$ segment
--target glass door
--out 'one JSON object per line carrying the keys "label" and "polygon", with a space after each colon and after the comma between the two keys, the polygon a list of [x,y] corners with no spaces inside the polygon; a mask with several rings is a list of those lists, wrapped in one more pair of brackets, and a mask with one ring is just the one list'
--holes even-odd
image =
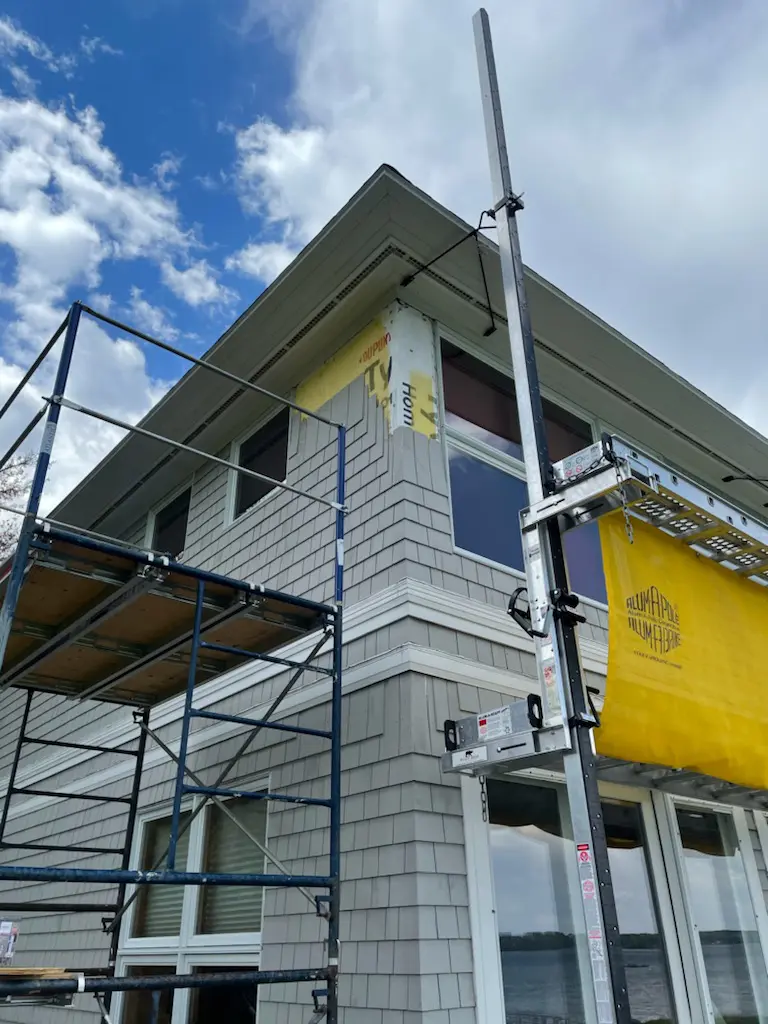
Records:
{"label": "glass door", "polygon": [[[559,1024],[593,1024],[582,1002],[582,987],[589,984],[588,966],[580,952],[584,945],[573,924],[578,918],[578,879],[564,786],[488,780],[491,855],[506,1024],[531,1021]],[[647,834],[653,827],[653,815],[643,813],[648,800],[613,797],[613,790],[602,802],[628,982],[631,1017],[640,1024],[691,1024],[677,947],[667,950],[661,920],[672,916],[659,856],[657,836]],[[670,953],[677,983],[673,986]]]}
{"label": "glass door", "polygon": [[768,977],[744,864],[732,814],[694,805],[673,803],[673,818],[681,861],[686,906],[703,986],[708,996],[711,1020],[718,1024],[766,1024],[768,1020]]}
{"label": "glass door", "polygon": [[610,864],[623,950],[631,1015],[635,1021],[671,1024],[679,1019],[675,1012],[669,962],[660,924],[659,901],[652,881],[649,851],[641,803],[629,800],[605,799],[602,803]]}

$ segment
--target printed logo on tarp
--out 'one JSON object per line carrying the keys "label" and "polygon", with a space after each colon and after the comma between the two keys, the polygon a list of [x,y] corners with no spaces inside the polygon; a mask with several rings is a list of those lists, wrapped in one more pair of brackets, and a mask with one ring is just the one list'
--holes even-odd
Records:
{"label": "printed logo on tarp", "polygon": [[629,628],[641,638],[650,650],[652,656],[663,659],[681,646],[682,640],[678,608],[655,586],[651,586],[626,599]]}

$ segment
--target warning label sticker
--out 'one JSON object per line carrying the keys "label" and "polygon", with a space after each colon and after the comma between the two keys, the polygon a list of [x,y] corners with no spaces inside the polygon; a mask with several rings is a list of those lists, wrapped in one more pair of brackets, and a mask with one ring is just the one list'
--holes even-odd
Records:
{"label": "warning label sticker", "polygon": [[480,740],[487,741],[512,734],[512,721],[510,708],[505,706],[477,716],[478,736]]}

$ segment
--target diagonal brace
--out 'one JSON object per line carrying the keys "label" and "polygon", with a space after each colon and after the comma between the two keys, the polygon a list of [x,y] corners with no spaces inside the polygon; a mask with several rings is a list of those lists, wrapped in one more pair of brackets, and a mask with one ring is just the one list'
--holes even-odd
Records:
{"label": "diagonal brace", "polygon": [[[214,794],[209,794],[210,799],[280,872],[286,875],[292,874],[287,866],[276,857],[258,838],[247,826],[243,824],[229,808],[226,803]],[[151,727],[140,721],[140,727],[167,755],[174,762],[178,765],[180,761],[179,757],[157,734]],[[185,764],[184,771],[192,780],[197,785],[201,787],[205,785],[201,777]],[[300,886],[299,890],[315,908],[316,904],[314,895],[306,888]]]}
{"label": "diagonal brace", "polygon": [[[277,696],[263,716],[262,722],[268,721],[317,655],[329,636],[330,631],[326,630],[316,644],[301,667],[297,669]],[[237,763],[257,737],[265,726],[261,725],[250,732],[241,745],[226,764],[216,779],[212,788],[217,788],[229,775]],[[138,897],[137,889],[125,902],[112,920],[104,927],[107,933],[112,932],[118,925],[126,910]],[[177,839],[186,831],[204,808],[211,796],[205,796],[180,827]],[[167,846],[162,855],[155,861],[150,870],[158,870],[165,861],[169,851]]]}

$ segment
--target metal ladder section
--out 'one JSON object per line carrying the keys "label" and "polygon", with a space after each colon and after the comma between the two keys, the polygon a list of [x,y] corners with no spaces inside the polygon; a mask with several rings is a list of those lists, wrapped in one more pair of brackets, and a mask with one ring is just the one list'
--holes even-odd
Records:
{"label": "metal ladder section", "polygon": [[[73,741],[31,736],[28,731],[33,702],[37,691],[29,689],[26,695],[7,788],[0,815],[0,851],[52,852],[63,855],[80,854],[112,856],[119,860],[120,870],[127,871],[130,865],[147,737],[144,727],[148,724],[148,709],[137,713],[139,728],[135,747],[109,747]],[[121,845],[117,847],[101,847],[93,845],[39,842],[18,842],[5,838],[12,800],[14,796],[53,798],[76,803],[80,801],[125,805],[127,810]],[[38,749],[83,751],[89,754],[112,754],[134,759],[130,794],[126,797],[105,796],[16,785],[25,746]],[[80,900],[25,901],[0,899],[0,909],[4,914],[27,913],[80,913],[101,914],[104,931],[111,934],[107,969],[114,971],[118,948],[119,931],[111,926],[122,914],[126,903],[126,883],[117,883],[115,901],[97,903]]]}
{"label": "metal ladder section", "polygon": [[[527,584],[512,596],[509,612],[534,639],[542,695],[456,722],[445,722],[446,751],[442,764],[444,771],[481,775],[558,761],[565,777],[581,896],[578,931],[584,938],[590,982],[583,994],[587,1017],[601,1024],[631,1024],[626,976],[598,788],[598,762],[591,735],[598,720],[583,681],[576,630],[583,617],[577,613],[578,599],[570,592],[563,547],[563,533],[623,506],[630,531],[634,516],[670,533],[758,583],[768,584],[768,533],[762,525],[617,438],[608,437],[554,466],[550,459],[516,219],[524,204],[512,187],[488,13],[481,9],[473,18],[494,203],[488,213],[496,219],[513,372],[530,507],[520,515]],[[521,598],[527,591],[527,606],[521,608]]]}

